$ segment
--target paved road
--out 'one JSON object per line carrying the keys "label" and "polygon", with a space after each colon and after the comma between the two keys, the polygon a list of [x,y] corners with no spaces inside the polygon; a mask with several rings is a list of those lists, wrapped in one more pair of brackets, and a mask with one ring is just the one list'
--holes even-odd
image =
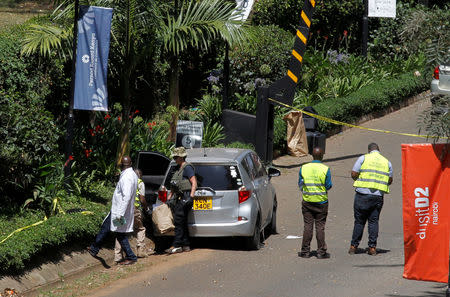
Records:
{"label": "paved road", "polygon": [[[316,258],[304,259],[297,256],[301,239],[286,239],[288,235],[300,236],[303,228],[297,184],[299,165],[311,159],[285,156],[273,161],[282,171],[282,177],[274,178],[273,182],[277,190],[279,205],[278,225],[280,234],[267,237],[265,247],[259,251],[251,252],[233,249],[233,242],[223,241],[196,241],[196,249],[189,254],[169,255],[168,260],[172,265],[152,267],[131,279],[118,281],[115,285],[96,292],[95,296],[157,296],[161,297],[194,296],[247,296],[252,297],[287,296],[432,296],[445,296],[446,284],[412,281],[403,279],[403,249],[401,201],[401,144],[424,142],[422,139],[351,129],[327,139],[325,162],[331,169],[334,186],[329,194],[330,203],[326,231],[326,239],[332,258],[324,261]],[[350,171],[354,162],[359,155],[366,153],[368,142],[377,142],[383,154],[392,162],[394,170],[394,182],[391,188],[391,194],[385,197],[385,203],[381,214],[380,233],[378,244],[379,254],[375,257],[363,253],[352,255],[347,254],[353,226],[353,191]],[[429,103],[422,101],[379,119],[365,123],[364,126],[382,129],[413,133],[417,132],[416,122],[419,113]],[[367,247],[367,228],[360,247]],[[315,238],[311,247],[316,248]]]}

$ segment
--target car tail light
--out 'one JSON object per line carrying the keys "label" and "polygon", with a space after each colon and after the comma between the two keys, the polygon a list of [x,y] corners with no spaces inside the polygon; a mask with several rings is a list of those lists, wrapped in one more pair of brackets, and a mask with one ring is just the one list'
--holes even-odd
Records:
{"label": "car tail light", "polygon": [[439,80],[439,66],[436,66],[436,67],[433,74],[433,78]]}
{"label": "car tail light", "polygon": [[163,185],[158,192],[158,198],[161,202],[165,203],[167,200],[167,190]]}
{"label": "car tail light", "polygon": [[246,189],[244,186],[240,188],[238,192],[239,202],[240,203],[241,203],[249,199],[251,195],[251,191]]}

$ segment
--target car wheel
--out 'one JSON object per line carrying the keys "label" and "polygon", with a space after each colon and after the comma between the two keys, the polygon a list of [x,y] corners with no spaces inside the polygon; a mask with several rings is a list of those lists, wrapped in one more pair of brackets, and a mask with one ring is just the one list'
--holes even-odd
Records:
{"label": "car wheel", "polygon": [[261,229],[259,217],[259,213],[258,216],[258,218],[256,223],[255,225],[254,232],[252,236],[246,238],[246,245],[247,249],[252,250],[259,250],[261,246]]}
{"label": "car wheel", "polygon": [[275,198],[274,201],[272,216],[271,221],[269,225],[268,232],[269,230],[270,234],[277,234],[277,215],[276,217],[277,211],[277,201]]}

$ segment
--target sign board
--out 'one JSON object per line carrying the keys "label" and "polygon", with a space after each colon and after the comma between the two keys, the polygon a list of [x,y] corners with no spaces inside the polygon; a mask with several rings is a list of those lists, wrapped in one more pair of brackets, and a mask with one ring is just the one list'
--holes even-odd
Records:
{"label": "sign board", "polygon": [[177,123],[176,147],[182,146],[186,148],[201,148],[203,133],[203,122],[187,121],[179,120]]}
{"label": "sign board", "polygon": [[74,96],[74,109],[84,110],[107,111],[108,109],[107,99],[108,95],[107,90],[107,70],[110,40],[111,23],[113,11],[111,8],[107,8],[92,6],[86,6],[82,5],[80,8],[80,17],[77,23],[78,29],[78,34],[75,81]]}
{"label": "sign board", "polygon": [[236,0],[236,9],[235,9],[231,18],[234,20],[239,21],[246,21],[249,16],[253,6],[254,2],[254,0]]}
{"label": "sign board", "polygon": [[395,18],[396,16],[396,0],[368,0],[368,17],[382,17]]}
{"label": "sign board", "polygon": [[402,144],[402,181],[403,203],[404,254],[405,260],[403,277],[409,279],[448,283],[449,267],[450,210],[450,162],[450,154],[445,154],[445,144],[428,144]]}

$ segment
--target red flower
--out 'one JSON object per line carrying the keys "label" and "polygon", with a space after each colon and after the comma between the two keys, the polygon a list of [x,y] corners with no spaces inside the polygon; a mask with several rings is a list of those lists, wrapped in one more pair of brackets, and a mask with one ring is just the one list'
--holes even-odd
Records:
{"label": "red flower", "polygon": [[85,149],[84,152],[87,159],[92,151],[92,149]]}
{"label": "red flower", "polygon": [[118,117],[118,121],[121,121],[121,117],[119,115]]}
{"label": "red flower", "polygon": [[328,40],[328,36],[324,36],[324,39],[327,40]]}
{"label": "red flower", "polygon": [[66,161],[64,165],[64,167],[67,167],[70,161],[74,160],[74,157],[71,155],[69,155],[67,160]]}
{"label": "red flower", "polygon": [[147,123],[147,127],[148,126],[151,131],[155,125],[156,127],[156,122],[154,121],[152,122]]}
{"label": "red flower", "polygon": [[102,127],[99,125],[97,125],[95,129],[96,132],[103,132],[103,127]]}
{"label": "red flower", "polygon": [[138,114],[139,112],[140,111],[136,109],[134,113],[134,114]]}
{"label": "red flower", "polygon": [[112,117],[108,114],[106,114],[104,118],[106,120]]}
{"label": "red flower", "polygon": [[95,133],[93,129],[89,129],[89,132],[91,136],[95,136]]}
{"label": "red flower", "polygon": [[343,35],[346,37],[348,35],[348,31],[346,30],[344,30]]}

